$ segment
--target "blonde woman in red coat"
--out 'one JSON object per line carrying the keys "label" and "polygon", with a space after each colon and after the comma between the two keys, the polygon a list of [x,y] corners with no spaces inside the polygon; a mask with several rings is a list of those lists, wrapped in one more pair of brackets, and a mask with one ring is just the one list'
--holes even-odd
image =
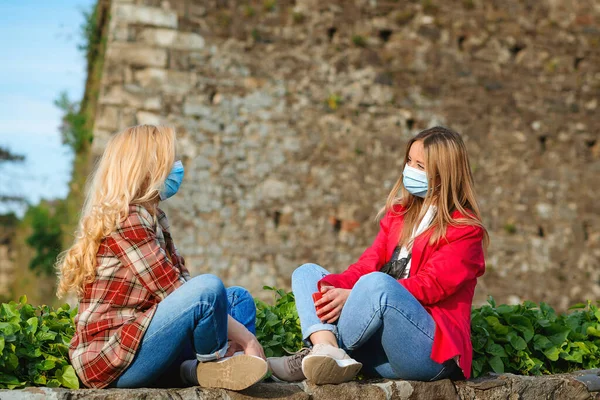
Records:
{"label": "blonde woman in red coat", "polygon": [[428,381],[451,377],[456,378],[469,377],[471,373],[472,351],[470,332],[470,317],[473,296],[477,278],[485,272],[484,251],[488,238],[482,223],[465,144],[457,133],[442,127],[434,127],[418,133],[407,145],[403,171],[388,197],[385,208],[381,210],[380,230],[374,242],[357,261],[340,274],[332,274],[316,264],[304,264],[293,273],[292,283],[304,339],[309,347],[292,356],[268,359],[275,378],[287,381],[307,379],[317,384],[338,383],[350,380],[362,369],[367,374],[386,378]]}

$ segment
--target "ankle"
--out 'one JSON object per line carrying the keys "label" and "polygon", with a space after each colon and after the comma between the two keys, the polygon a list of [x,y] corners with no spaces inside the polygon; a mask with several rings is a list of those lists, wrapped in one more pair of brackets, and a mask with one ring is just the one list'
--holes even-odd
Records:
{"label": "ankle", "polygon": [[318,344],[327,344],[337,348],[339,347],[335,336],[332,332],[328,331],[319,331],[310,335],[310,340],[313,345],[314,346]]}
{"label": "ankle", "polygon": [[339,348],[339,346],[336,341],[326,340],[319,340],[321,341],[313,342],[313,347],[319,344],[324,345],[329,345],[336,348]]}

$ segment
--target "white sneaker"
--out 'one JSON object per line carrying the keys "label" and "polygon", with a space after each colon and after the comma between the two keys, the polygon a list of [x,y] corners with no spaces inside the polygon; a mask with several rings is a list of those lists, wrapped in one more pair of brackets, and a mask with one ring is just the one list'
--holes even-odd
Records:
{"label": "white sneaker", "polygon": [[236,353],[232,357],[228,357],[218,361],[202,362],[198,363],[196,371],[198,382],[200,386],[210,388],[222,388],[237,391],[245,389],[262,380],[267,373],[268,367],[267,362],[259,357]]}
{"label": "white sneaker", "polygon": [[312,347],[311,353],[302,359],[302,370],[307,379],[313,383],[318,384],[337,384],[350,381],[356,376],[362,367],[361,363],[349,357],[344,350],[335,347],[328,344],[318,344]]}

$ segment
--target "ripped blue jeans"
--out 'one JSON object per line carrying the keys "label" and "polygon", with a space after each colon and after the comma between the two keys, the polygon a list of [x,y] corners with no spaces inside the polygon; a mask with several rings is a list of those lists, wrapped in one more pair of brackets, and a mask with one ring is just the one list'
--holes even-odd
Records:
{"label": "ripped blue jeans", "polygon": [[348,352],[355,359],[363,363],[362,371],[368,375],[394,379],[429,381],[447,378],[458,368],[452,359],[441,365],[430,358],[436,323],[420,303],[401,285],[392,277],[384,273],[376,272],[362,276],[352,289],[338,320],[333,324],[322,323],[317,316],[311,294],[317,291],[317,282],[330,273],[316,264],[305,264],[295,270],[292,276],[292,287],[301,324],[303,339],[310,345],[309,338],[312,333],[325,330],[333,332],[337,339],[340,347]]}

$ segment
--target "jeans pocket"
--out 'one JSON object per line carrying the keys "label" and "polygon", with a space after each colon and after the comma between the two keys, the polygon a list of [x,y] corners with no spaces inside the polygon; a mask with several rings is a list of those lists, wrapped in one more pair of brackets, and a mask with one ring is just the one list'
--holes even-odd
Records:
{"label": "jeans pocket", "polygon": [[464,376],[460,368],[453,358],[443,363],[441,371],[436,374],[430,381],[434,381],[443,379],[460,380],[464,380]]}
{"label": "jeans pocket", "polygon": [[429,380],[431,382],[447,378],[450,374],[451,370],[451,367],[448,365],[444,364],[442,368],[434,377]]}

